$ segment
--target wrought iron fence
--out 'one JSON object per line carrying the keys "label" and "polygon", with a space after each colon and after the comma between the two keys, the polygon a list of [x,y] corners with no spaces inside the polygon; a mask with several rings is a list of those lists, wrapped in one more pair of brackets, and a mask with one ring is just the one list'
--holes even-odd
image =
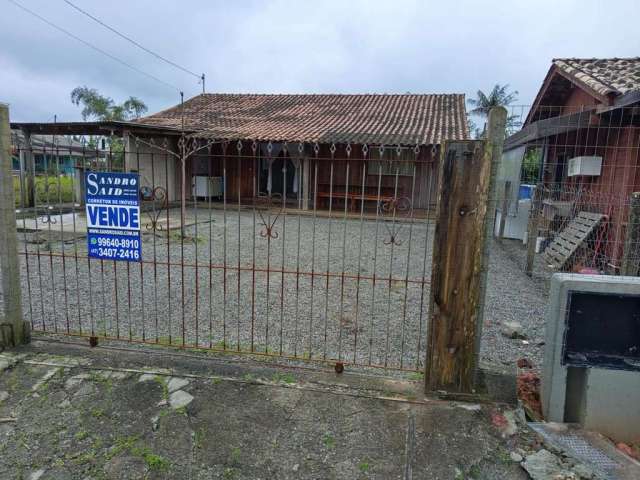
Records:
{"label": "wrought iron fence", "polygon": [[[13,150],[23,165],[33,165],[33,155],[47,155],[49,169],[22,168],[15,178],[24,310],[33,330],[195,348],[213,349],[406,370],[422,370],[424,362],[433,230],[431,212],[435,204],[437,149],[424,146],[414,147],[223,141],[181,138],[128,138],[106,151],[87,147],[84,152],[73,151],[73,171],[61,169],[59,159],[68,155],[62,136],[52,149],[17,143]],[[139,173],[142,241],[142,261],[128,262],[90,258],[87,254],[84,173],[124,171]]]}

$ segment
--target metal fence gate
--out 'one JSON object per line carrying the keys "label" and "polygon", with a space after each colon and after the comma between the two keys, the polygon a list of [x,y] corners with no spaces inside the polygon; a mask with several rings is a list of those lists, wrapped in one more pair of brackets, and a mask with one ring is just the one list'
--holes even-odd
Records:
{"label": "metal fence gate", "polygon": [[[52,136],[36,144],[34,138],[16,139],[13,148],[15,171],[14,179],[24,312],[34,331],[269,355],[407,370],[423,370],[431,264],[438,149],[430,146],[409,147],[200,140],[181,138],[107,138],[106,146]],[[142,217],[142,258],[140,262],[107,261],[88,258],[84,204],[84,173],[88,171],[130,171],[139,173]]]}

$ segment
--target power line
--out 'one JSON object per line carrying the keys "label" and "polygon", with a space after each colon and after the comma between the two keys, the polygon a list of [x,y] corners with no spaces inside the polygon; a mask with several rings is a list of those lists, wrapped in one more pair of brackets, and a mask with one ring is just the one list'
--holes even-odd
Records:
{"label": "power line", "polygon": [[127,67],[162,84],[178,91],[181,91],[181,89],[165,81],[130,64],[96,46],[48,20],[42,16],[22,5],[14,0],[6,0],[8,1],[16,6],[54,28],[98,52]]}
{"label": "power line", "polygon": [[182,66],[176,63],[145,47],[136,41],[112,27],[68,0],[63,0],[70,6],[122,38],[144,51],[176,68],[201,80],[204,78],[204,74],[197,74]]}

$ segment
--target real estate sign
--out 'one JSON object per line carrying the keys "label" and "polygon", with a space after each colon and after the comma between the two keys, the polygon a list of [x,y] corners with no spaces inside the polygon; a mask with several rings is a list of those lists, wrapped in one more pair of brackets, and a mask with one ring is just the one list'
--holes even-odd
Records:
{"label": "real estate sign", "polygon": [[141,258],[140,212],[139,199],[139,174],[129,173],[97,172],[87,172],[85,176],[86,194],[86,209],[88,252],[90,257],[103,259],[139,262]]}

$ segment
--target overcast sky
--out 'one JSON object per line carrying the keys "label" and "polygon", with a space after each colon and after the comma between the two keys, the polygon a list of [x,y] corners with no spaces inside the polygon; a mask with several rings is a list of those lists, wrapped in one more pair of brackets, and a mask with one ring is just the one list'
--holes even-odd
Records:
{"label": "overcast sky", "polygon": [[[205,72],[207,92],[282,93],[464,93],[472,97],[478,89],[489,90],[496,82],[507,83],[519,92],[519,104],[531,103],[554,57],[627,57],[640,55],[639,0],[454,1],[302,0],[247,1],[71,0],[82,8],[151,49],[197,73]],[[95,88],[119,102],[132,95],[145,100],[151,113],[175,104],[180,100],[176,90],[136,73],[58,31],[5,0],[0,0],[0,101],[9,103],[13,121],[51,121],[55,113],[60,121],[80,120],[79,109],[70,103],[69,94],[74,87],[84,85]],[[67,5],[63,0],[16,0],[53,22],[127,62],[183,90],[187,98],[200,92],[198,80],[139,50]]]}

